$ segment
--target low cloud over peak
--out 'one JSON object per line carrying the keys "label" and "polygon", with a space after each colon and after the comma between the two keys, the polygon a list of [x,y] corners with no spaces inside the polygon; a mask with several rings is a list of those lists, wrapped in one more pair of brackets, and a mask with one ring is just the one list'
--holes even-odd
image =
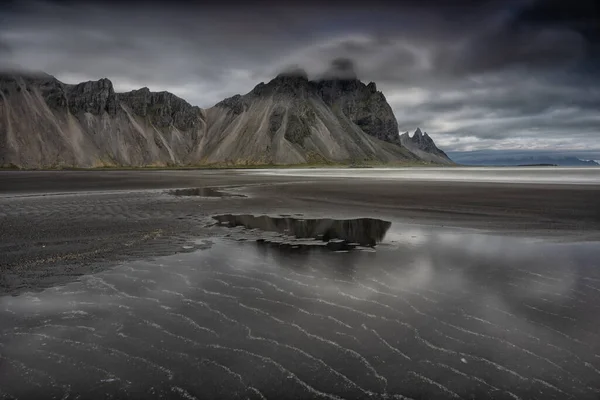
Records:
{"label": "low cloud over peak", "polygon": [[323,75],[324,78],[331,79],[357,79],[357,75],[355,70],[354,61],[349,58],[336,58],[331,61],[330,66]]}
{"label": "low cloud over peak", "polygon": [[42,70],[68,82],[110,77],[118,91],[148,86],[153,90],[167,90],[206,108],[231,95],[250,91],[258,82],[268,81],[292,64],[302,66],[312,80],[325,74],[374,81],[392,105],[402,131],[422,127],[446,150],[467,150],[487,148],[600,148],[600,90],[600,17],[594,1],[518,0],[340,1],[329,2],[299,1],[202,2],[166,1],[143,2],[130,0],[117,2],[33,1],[4,2],[0,9],[0,67]]}

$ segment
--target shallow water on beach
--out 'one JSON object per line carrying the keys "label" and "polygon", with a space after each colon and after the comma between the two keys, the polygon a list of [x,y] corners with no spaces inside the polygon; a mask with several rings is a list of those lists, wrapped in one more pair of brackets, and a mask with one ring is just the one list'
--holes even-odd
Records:
{"label": "shallow water on beach", "polygon": [[249,174],[304,177],[366,178],[371,179],[394,180],[416,180],[454,182],[485,182],[563,184],[585,184],[596,185],[600,184],[600,168],[590,167],[456,167],[452,168],[446,167],[441,168],[437,167],[411,167],[405,168],[315,168],[256,170],[243,172]]}
{"label": "shallow water on beach", "polygon": [[[43,292],[0,297],[0,398],[72,397],[93,398],[313,398],[416,398],[597,399],[600,394],[600,246],[597,242],[563,243],[539,239],[489,235],[474,231],[405,225],[378,220],[308,220],[293,218],[275,220],[236,219],[221,217],[233,234],[228,238],[213,238],[206,250],[128,263]],[[318,244],[342,240],[357,245],[341,250]],[[304,239],[315,246],[293,244]]]}

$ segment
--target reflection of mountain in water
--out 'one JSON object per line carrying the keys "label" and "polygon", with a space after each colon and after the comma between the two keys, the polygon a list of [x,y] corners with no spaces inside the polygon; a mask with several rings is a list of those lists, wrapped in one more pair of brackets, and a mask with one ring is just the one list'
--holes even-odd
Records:
{"label": "reflection of mountain in water", "polygon": [[245,197],[247,196],[236,194],[227,193],[208,187],[202,187],[198,188],[190,188],[169,190],[167,193],[177,196],[188,196],[211,197]]}
{"label": "reflection of mountain in water", "polygon": [[223,224],[233,227],[242,226],[248,229],[259,229],[263,231],[275,232],[301,239],[313,239],[328,243],[327,247],[334,250],[344,250],[353,248],[359,245],[363,246],[374,247],[377,243],[382,241],[392,222],[369,218],[364,218],[344,220],[324,219],[299,219],[288,217],[278,217],[243,215],[233,215],[229,214],[212,217]]}

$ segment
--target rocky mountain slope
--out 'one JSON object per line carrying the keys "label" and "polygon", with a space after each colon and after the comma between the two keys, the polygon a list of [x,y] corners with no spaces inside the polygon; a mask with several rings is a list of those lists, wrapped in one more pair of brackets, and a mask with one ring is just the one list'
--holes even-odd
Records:
{"label": "rocky mountain slope", "polygon": [[446,154],[446,153],[439,149],[431,138],[427,133],[423,133],[419,127],[417,129],[411,138],[408,132],[403,133],[400,137],[401,144],[422,160],[442,164],[453,164],[453,162]]}
{"label": "rocky mountain slope", "polygon": [[152,93],[146,88],[127,93],[118,94],[114,92],[112,84],[108,79],[71,85],[65,84],[48,75],[30,76],[0,76],[0,165],[14,165],[22,167],[31,167],[127,165],[137,166],[149,165],[184,164],[194,160],[190,157],[205,132],[205,124],[202,110],[167,92]]}
{"label": "rocky mountain slope", "polygon": [[206,140],[203,144],[203,152],[208,163],[229,160],[236,162],[290,164],[330,161],[352,162],[377,161],[381,162],[412,161],[418,159],[400,145],[397,132],[397,125],[392,111],[381,92],[376,91],[374,84],[366,85],[356,80],[337,80],[309,81],[303,72],[296,71],[280,75],[267,84],[261,83],[246,95],[228,98],[206,112],[208,122]]}
{"label": "rocky mountain slope", "polygon": [[151,92],[146,88],[117,94],[108,78],[72,85],[63,83],[49,75],[0,74],[0,166],[15,166],[29,168],[71,166],[76,167],[226,164],[234,165],[261,164],[290,164],[336,162],[352,163],[373,162],[391,163],[430,160],[401,142],[395,117],[383,94],[377,90],[374,82],[366,85],[354,77],[323,79],[310,82],[303,71],[297,70],[284,73],[267,83],[261,83],[245,96],[237,95],[222,101],[213,107],[203,110],[168,92]]}

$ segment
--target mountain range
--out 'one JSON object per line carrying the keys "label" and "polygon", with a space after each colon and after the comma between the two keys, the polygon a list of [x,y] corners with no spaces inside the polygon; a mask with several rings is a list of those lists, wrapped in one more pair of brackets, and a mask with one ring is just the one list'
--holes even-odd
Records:
{"label": "mountain range", "polygon": [[24,168],[128,166],[260,165],[323,163],[410,163],[419,162],[452,164],[446,154],[437,148],[429,136],[418,129],[412,138],[406,133],[400,137],[396,119],[382,92],[377,90],[375,83],[364,84],[354,76],[309,80],[304,71],[296,69],[282,73],[268,83],[260,83],[249,93],[228,98],[207,109],[201,109],[168,92],[152,92],[147,88],[116,94],[111,80],[103,79],[75,84],[66,84],[47,74],[0,73],[0,166],[14,166]]}
{"label": "mountain range", "polygon": [[[494,166],[513,166],[536,165],[573,166],[588,167],[596,167],[600,165],[596,160],[585,158],[586,154],[582,150],[581,154],[565,151],[566,152],[557,151],[547,151],[491,150],[478,150],[480,151],[458,152],[450,152],[449,155],[452,160],[459,164],[465,165]],[[586,157],[594,156],[590,154]]]}

